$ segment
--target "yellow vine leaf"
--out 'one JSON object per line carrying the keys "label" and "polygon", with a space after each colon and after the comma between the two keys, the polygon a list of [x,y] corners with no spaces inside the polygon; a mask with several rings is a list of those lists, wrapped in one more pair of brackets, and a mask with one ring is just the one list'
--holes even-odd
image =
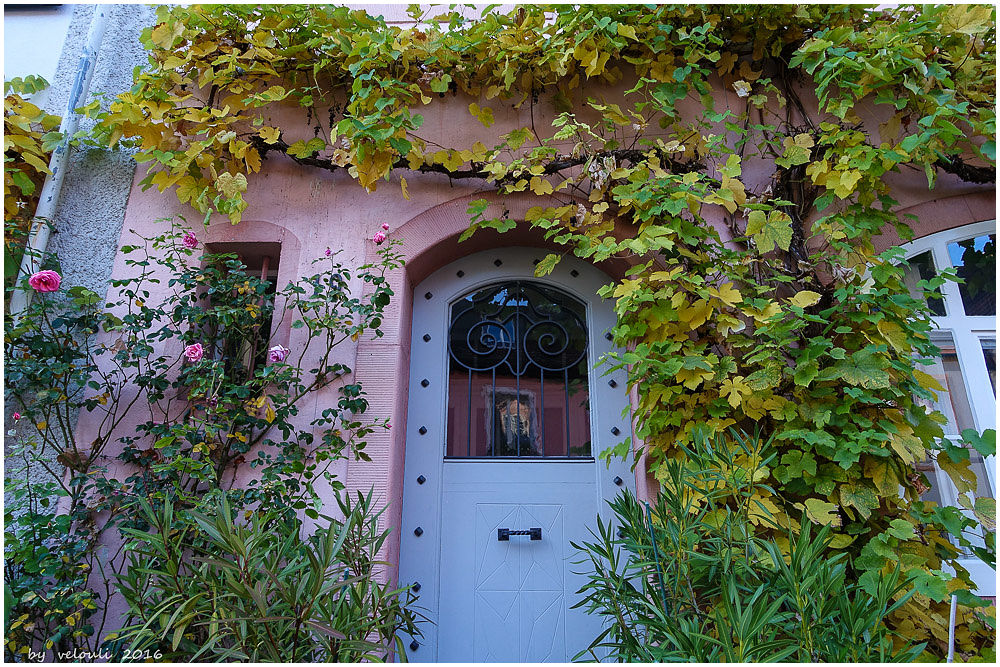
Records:
{"label": "yellow vine leaf", "polygon": [[495,121],[493,111],[490,107],[481,107],[476,103],[471,103],[469,106],[469,111],[471,115],[475,117],[487,128],[491,127]]}
{"label": "yellow vine leaf", "polygon": [[955,485],[959,493],[974,492],[976,488],[976,473],[970,469],[971,460],[967,459],[963,461],[956,462],[950,459],[950,457],[945,454],[937,457],[937,465],[948,474],[951,480]]}
{"label": "yellow vine leaf", "polygon": [[939,381],[934,376],[919,370],[913,369],[913,376],[921,387],[931,390],[940,392],[941,391],[946,391]]}
{"label": "yellow vine leaf", "polygon": [[899,324],[886,320],[882,320],[877,324],[876,328],[884,337],[889,343],[892,348],[898,352],[906,354],[910,352],[911,348],[904,330]]}
{"label": "yellow vine leaf", "polygon": [[750,314],[758,325],[763,324],[770,320],[781,312],[779,304],[775,301],[769,300],[766,306],[761,309],[750,308],[746,313]]}
{"label": "yellow vine leaf", "polygon": [[752,236],[760,252],[764,253],[771,252],[776,246],[783,250],[788,251],[792,237],[791,218],[786,213],[779,211],[772,211],[766,214],[762,211],[756,210],[749,213],[746,231],[748,236]]}
{"label": "yellow vine leaf", "polygon": [[218,175],[216,182],[216,189],[227,198],[234,199],[238,197],[241,193],[246,191],[247,185],[247,180],[245,175],[241,173],[234,174],[227,172]]}
{"label": "yellow vine leaf", "polygon": [[530,182],[530,188],[533,193],[537,195],[545,195],[553,193],[553,187],[549,181],[539,176],[533,176]]}
{"label": "yellow vine leaf", "polygon": [[390,151],[378,149],[373,151],[369,150],[365,152],[364,158],[357,163],[358,180],[360,184],[368,190],[372,192],[376,191],[376,184],[377,180],[385,175],[391,167],[393,160],[393,155]]}
{"label": "yellow vine leaf", "polygon": [[823,525],[830,525],[836,527],[841,526],[841,519],[837,512],[837,506],[832,503],[823,501],[816,498],[810,498],[805,500],[806,515],[814,522]]}
{"label": "yellow vine leaf", "polygon": [[621,36],[631,38],[629,39],[637,40],[638,38],[634,27],[620,22],[617,26],[617,34]]}
{"label": "yellow vine leaf", "polygon": [[865,476],[872,481],[875,486],[884,495],[888,496],[894,494],[898,488],[899,484],[898,478],[890,463],[885,459],[867,458],[864,465]]}
{"label": "yellow vine leaf", "polygon": [[890,446],[900,457],[906,464],[910,465],[924,458],[926,452],[920,439],[914,436],[911,429],[909,432],[902,432],[897,434],[893,434],[890,440]]}
{"label": "yellow vine leaf", "polygon": [[694,303],[679,309],[678,314],[679,321],[683,322],[692,330],[696,329],[704,324],[711,315],[714,310],[707,300],[703,299],[699,299]]}
{"label": "yellow vine leaf", "polygon": [[258,135],[268,143],[276,143],[280,136],[280,131],[278,128],[270,127],[263,127],[258,130]]}
{"label": "yellow vine leaf", "polygon": [[990,5],[972,5],[964,4],[952,6],[946,13],[941,25],[942,29],[946,32],[952,32],[973,35],[991,28],[992,13]]}
{"label": "yellow vine leaf", "polygon": [[821,295],[813,291],[808,290],[804,290],[797,293],[789,299],[790,303],[796,306],[804,309],[818,303],[821,297]]}
{"label": "yellow vine leaf", "polygon": [[745,385],[741,375],[731,379],[728,378],[723,381],[720,387],[720,395],[725,398],[734,409],[739,407],[743,399],[743,395],[752,393],[751,389]]}

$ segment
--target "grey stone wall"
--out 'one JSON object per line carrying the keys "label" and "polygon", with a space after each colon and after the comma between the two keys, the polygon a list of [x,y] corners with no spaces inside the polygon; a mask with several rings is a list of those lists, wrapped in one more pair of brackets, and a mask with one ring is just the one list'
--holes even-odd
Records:
{"label": "grey stone wall", "polygon": [[[136,165],[132,155],[126,151],[74,147],[70,151],[63,185],[47,250],[58,254],[66,286],[82,285],[102,295],[106,294]],[[105,93],[112,97],[129,89],[132,84],[133,68],[146,64],[146,57],[139,41],[140,30],[155,22],[154,9],[141,5],[106,5],[109,15],[87,101],[93,100],[96,93]],[[75,5],[72,18],[56,72],[43,98],[34,100],[52,114],[63,115],[82,50],[87,38],[94,9],[94,5]],[[16,408],[15,401],[5,401],[5,434],[13,428],[11,416]],[[51,479],[48,473],[39,467],[31,467],[28,480],[38,481]],[[94,121],[85,118],[80,121],[80,130],[91,129]],[[9,452],[10,440],[6,437],[5,452]]]}
{"label": "grey stone wall", "polygon": [[[103,295],[107,289],[136,164],[131,155],[120,150],[87,149],[73,148],[70,154],[68,168],[54,221],[55,227],[48,249],[58,255],[68,285],[82,285]],[[155,22],[154,9],[143,5],[106,5],[109,15],[90,90],[90,101],[97,92],[112,96],[127,91],[132,85],[133,68],[146,64],[146,57],[139,41],[141,30]],[[62,114],[74,78],[81,50],[87,38],[94,6],[77,4],[46,104],[49,112]],[[89,119],[81,119],[80,129],[89,129],[93,124]]]}

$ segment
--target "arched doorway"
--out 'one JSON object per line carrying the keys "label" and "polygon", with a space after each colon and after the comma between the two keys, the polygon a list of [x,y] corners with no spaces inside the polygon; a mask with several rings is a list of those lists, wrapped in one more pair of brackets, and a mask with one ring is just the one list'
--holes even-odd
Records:
{"label": "arched doorway", "polygon": [[610,279],[594,267],[574,258],[564,259],[549,276],[536,280],[533,267],[547,253],[526,248],[503,248],[469,255],[433,273],[414,290],[399,570],[399,585],[419,585],[420,604],[434,625],[424,624],[424,638],[407,638],[411,661],[532,662],[569,661],[600,632],[600,620],[572,607],[584,579],[569,542],[587,539],[598,514],[606,515],[604,502],[624,488],[635,489],[629,464],[615,459],[608,466],[597,455],[625,438],[629,430],[625,371],[608,372],[597,362],[612,347],[607,333],[616,321],[611,303],[602,301],[596,291]]}

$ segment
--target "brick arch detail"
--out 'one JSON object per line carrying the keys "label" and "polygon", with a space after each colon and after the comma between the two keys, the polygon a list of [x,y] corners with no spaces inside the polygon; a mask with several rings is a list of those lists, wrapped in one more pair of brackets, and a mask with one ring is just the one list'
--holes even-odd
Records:
{"label": "brick arch detail", "polygon": [[[914,232],[914,240],[939,232],[957,228],[970,224],[996,218],[996,191],[990,190],[928,200],[896,210],[898,217],[911,226]],[[878,252],[908,242],[901,239],[893,228],[875,239],[875,247]],[[904,218],[905,215],[915,215],[917,220]]]}

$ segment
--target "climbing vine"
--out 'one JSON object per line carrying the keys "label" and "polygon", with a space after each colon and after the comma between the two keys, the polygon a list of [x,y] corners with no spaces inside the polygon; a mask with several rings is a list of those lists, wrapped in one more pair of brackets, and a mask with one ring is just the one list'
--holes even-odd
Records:
{"label": "climbing vine", "polygon": [[61,136],[58,130],[61,119],[46,112],[24,98],[48,87],[48,83],[40,77],[30,75],[24,78],[17,77],[5,82],[4,129],[4,184],[4,249],[5,283],[14,280],[20,262],[24,244],[45,177],[49,172],[48,164],[51,153]]}
{"label": "climbing vine", "polygon": [[[779,450],[771,466],[761,471],[753,521],[780,540],[798,532],[800,515],[832,528],[832,548],[845,551],[862,583],[900,565],[917,592],[891,619],[896,629],[941,656],[947,637],[947,600],[956,592],[962,604],[959,650],[969,655],[985,646],[992,632],[957,557],[963,547],[994,563],[994,501],[975,497],[968,447],[993,454],[992,434],[964,433],[965,447],[943,440],[942,415],[925,407],[942,388],[920,366],[935,354],[925,294],[958,277],[948,272],[919,284],[919,294],[905,288],[900,250],[877,251],[877,238],[891,231],[910,239],[909,221],[896,215],[891,175],[917,171],[932,188],[943,176],[973,184],[995,183],[995,10],[985,5],[903,6],[886,11],[853,6],[521,6],[508,14],[455,10],[436,15],[412,8],[416,23],[406,28],[346,7],[159,6],[156,24],[142,33],[150,61],[129,92],[87,110],[99,118],[95,139],[111,145],[128,141],[148,168],[142,186],[173,190],[180,202],[238,224],[247,206],[244,196],[265,159],[289,159],[307,168],[345,173],[370,192],[391,183],[406,198],[424,174],[441,174],[501,195],[529,191],[540,198],[523,221],[486,217],[486,199],[472,203],[467,237],[486,227],[503,232],[521,224],[541,229],[555,245],[589,260],[625,259],[632,265],[624,279],[603,292],[617,303],[615,341],[624,351],[609,362],[627,366],[638,393],[637,430],[656,476],[697,437],[715,437],[733,427],[762,429]],[[424,117],[458,105],[484,127],[468,145],[439,145],[422,129]],[[919,500],[928,480],[914,467],[932,451],[956,484],[967,512]],[[502,132],[492,128],[512,106],[529,121]],[[985,549],[968,540],[977,522],[988,529]],[[552,252],[538,266],[539,276],[549,272],[562,255]],[[633,445],[627,440],[608,453],[627,456]]]}

